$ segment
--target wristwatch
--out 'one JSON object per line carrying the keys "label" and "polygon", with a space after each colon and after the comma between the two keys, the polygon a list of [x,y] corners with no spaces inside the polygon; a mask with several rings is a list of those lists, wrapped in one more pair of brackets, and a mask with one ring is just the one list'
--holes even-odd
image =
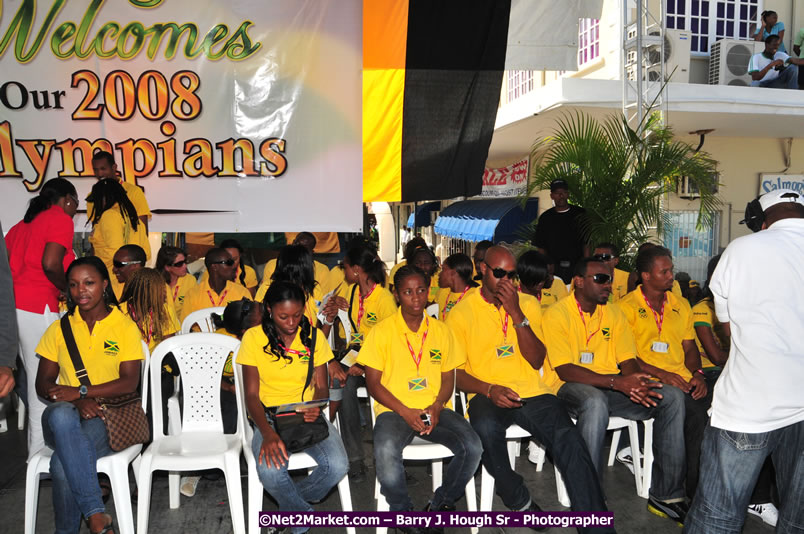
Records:
{"label": "wristwatch", "polygon": [[526,316],[523,321],[519,323],[512,325],[516,328],[522,328],[530,325],[530,322],[528,318]]}
{"label": "wristwatch", "polygon": [[81,385],[78,389],[80,397],[80,399],[85,399],[88,393],[88,387],[85,385]]}

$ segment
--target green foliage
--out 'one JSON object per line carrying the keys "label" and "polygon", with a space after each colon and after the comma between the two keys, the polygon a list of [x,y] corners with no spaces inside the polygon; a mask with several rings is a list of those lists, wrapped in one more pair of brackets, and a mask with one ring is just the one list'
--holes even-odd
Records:
{"label": "green foliage", "polygon": [[[717,181],[717,162],[704,152],[696,152],[690,145],[674,139],[672,131],[662,123],[658,112],[646,116],[642,135],[628,124],[623,115],[613,115],[602,121],[580,112],[564,115],[559,121],[554,135],[536,142],[531,151],[528,197],[533,191],[548,189],[551,181],[560,178],[566,180],[570,187],[569,202],[586,208],[586,219],[581,223],[588,243],[612,242],[618,245],[623,253],[621,259],[627,266],[630,262],[630,251],[657,234],[662,237],[667,222],[662,199],[669,193],[677,191],[679,182],[684,175],[700,192],[698,228],[710,227],[722,204],[716,195]],[[535,230],[536,221],[532,221],[531,232]]]}

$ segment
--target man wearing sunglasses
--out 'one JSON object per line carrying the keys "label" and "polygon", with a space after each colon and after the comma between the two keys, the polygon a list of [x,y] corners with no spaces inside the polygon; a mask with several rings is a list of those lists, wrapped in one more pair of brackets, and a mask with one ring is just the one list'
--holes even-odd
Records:
{"label": "man wearing sunglasses", "polygon": [[224,248],[213,248],[208,251],[205,258],[205,265],[209,274],[207,280],[199,282],[199,284],[189,290],[185,299],[182,309],[181,322],[193,312],[202,309],[213,307],[224,307],[230,302],[246,299],[252,300],[249,290],[239,284],[234,283],[236,273],[234,260]]}
{"label": "man wearing sunglasses", "polygon": [[129,244],[123,246],[117,250],[113,257],[113,273],[117,280],[121,284],[120,288],[122,293],[123,286],[131,277],[137,271],[144,267],[146,262],[146,252],[138,245]]}
{"label": "man wearing sunglasses", "polygon": [[557,394],[558,398],[566,402],[589,449],[592,460],[600,473],[602,450],[610,415],[639,421],[654,418],[654,439],[655,459],[649,499],[665,503],[684,502],[684,395],[680,389],[651,380],[651,375],[642,371],[638,362],[635,340],[626,317],[618,307],[608,304],[612,288],[612,272],[607,262],[594,257],[584,259],[576,264],[573,294],[545,311],[543,325],[549,361],[564,382]]}
{"label": "man wearing sunglasses", "polygon": [[619,249],[615,244],[608,242],[597,244],[593,252],[593,257],[603,261],[613,271],[613,277],[610,297],[608,302],[617,302],[628,293],[628,281],[630,273],[617,268],[619,261]]}
{"label": "man wearing sunglasses", "polygon": [[[541,307],[536,297],[519,293],[514,285],[516,263],[512,252],[496,245],[488,250],[480,267],[484,282],[480,291],[469,294],[451,310],[446,322],[455,334],[458,344],[466,351],[467,361],[456,373],[457,387],[473,396],[468,405],[469,420],[484,446],[482,462],[496,482],[495,487],[504,504],[511,510],[537,512],[541,509],[532,499],[522,477],[511,468],[505,438],[506,428],[517,423],[546,446],[563,476],[574,511],[607,511],[599,480],[587,448],[561,402],[554,394],[559,380],[546,360],[546,349],[542,342]],[[593,532],[614,532],[603,528]]]}

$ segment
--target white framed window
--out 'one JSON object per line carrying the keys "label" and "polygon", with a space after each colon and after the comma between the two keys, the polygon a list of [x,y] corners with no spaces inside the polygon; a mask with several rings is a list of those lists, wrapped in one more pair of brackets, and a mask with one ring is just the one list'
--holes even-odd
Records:
{"label": "white framed window", "polygon": [[534,89],[534,80],[533,71],[525,70],[512,70],[507,72],[507,85],[508,103],[526,94]]}
{"label": "white framed window", "polygon": [[709,54],[710,48],[713,43],[723,38],[748,40],[753,38],[752,31],[758,26],[763,6],[764,0],[666,0],[666,29],[674,29],[687,30],[691,32],[691,51],[695,54]]}
{"label": "white framed window", "polygon": [[578,61],[579,68],[596,59],[600,56],[600,48],[599,19],[579,18]]}

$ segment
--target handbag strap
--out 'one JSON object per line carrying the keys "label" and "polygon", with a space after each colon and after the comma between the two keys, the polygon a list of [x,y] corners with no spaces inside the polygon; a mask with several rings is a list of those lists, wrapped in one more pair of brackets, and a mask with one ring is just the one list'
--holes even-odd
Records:
{"label": "handbag strap", "polygon": [[349,321],[352,327],[352,331],[356,333],[359,331],[352,317],[352,313],[354,300],[355,295],[358,288],[358,284],[356,282],[353,286],[350,297],[348,314]]}
{"label": "handbag strap", "polygon": [[90,386],[91,384],[80,353],[75,341],[67,313],[60,320],[60,324],[65,343],[78,379],[81,385]]}
{"label": "handbag strap", "polygon": [[307,389],[311,382],[314,368],[314,358],[315,348],[317,336],[317,328],[313,327],[312,336],[312,340],[308,362],[308,369],[306,379],[301,398],[301,401],[304,402],[304,395]]}

